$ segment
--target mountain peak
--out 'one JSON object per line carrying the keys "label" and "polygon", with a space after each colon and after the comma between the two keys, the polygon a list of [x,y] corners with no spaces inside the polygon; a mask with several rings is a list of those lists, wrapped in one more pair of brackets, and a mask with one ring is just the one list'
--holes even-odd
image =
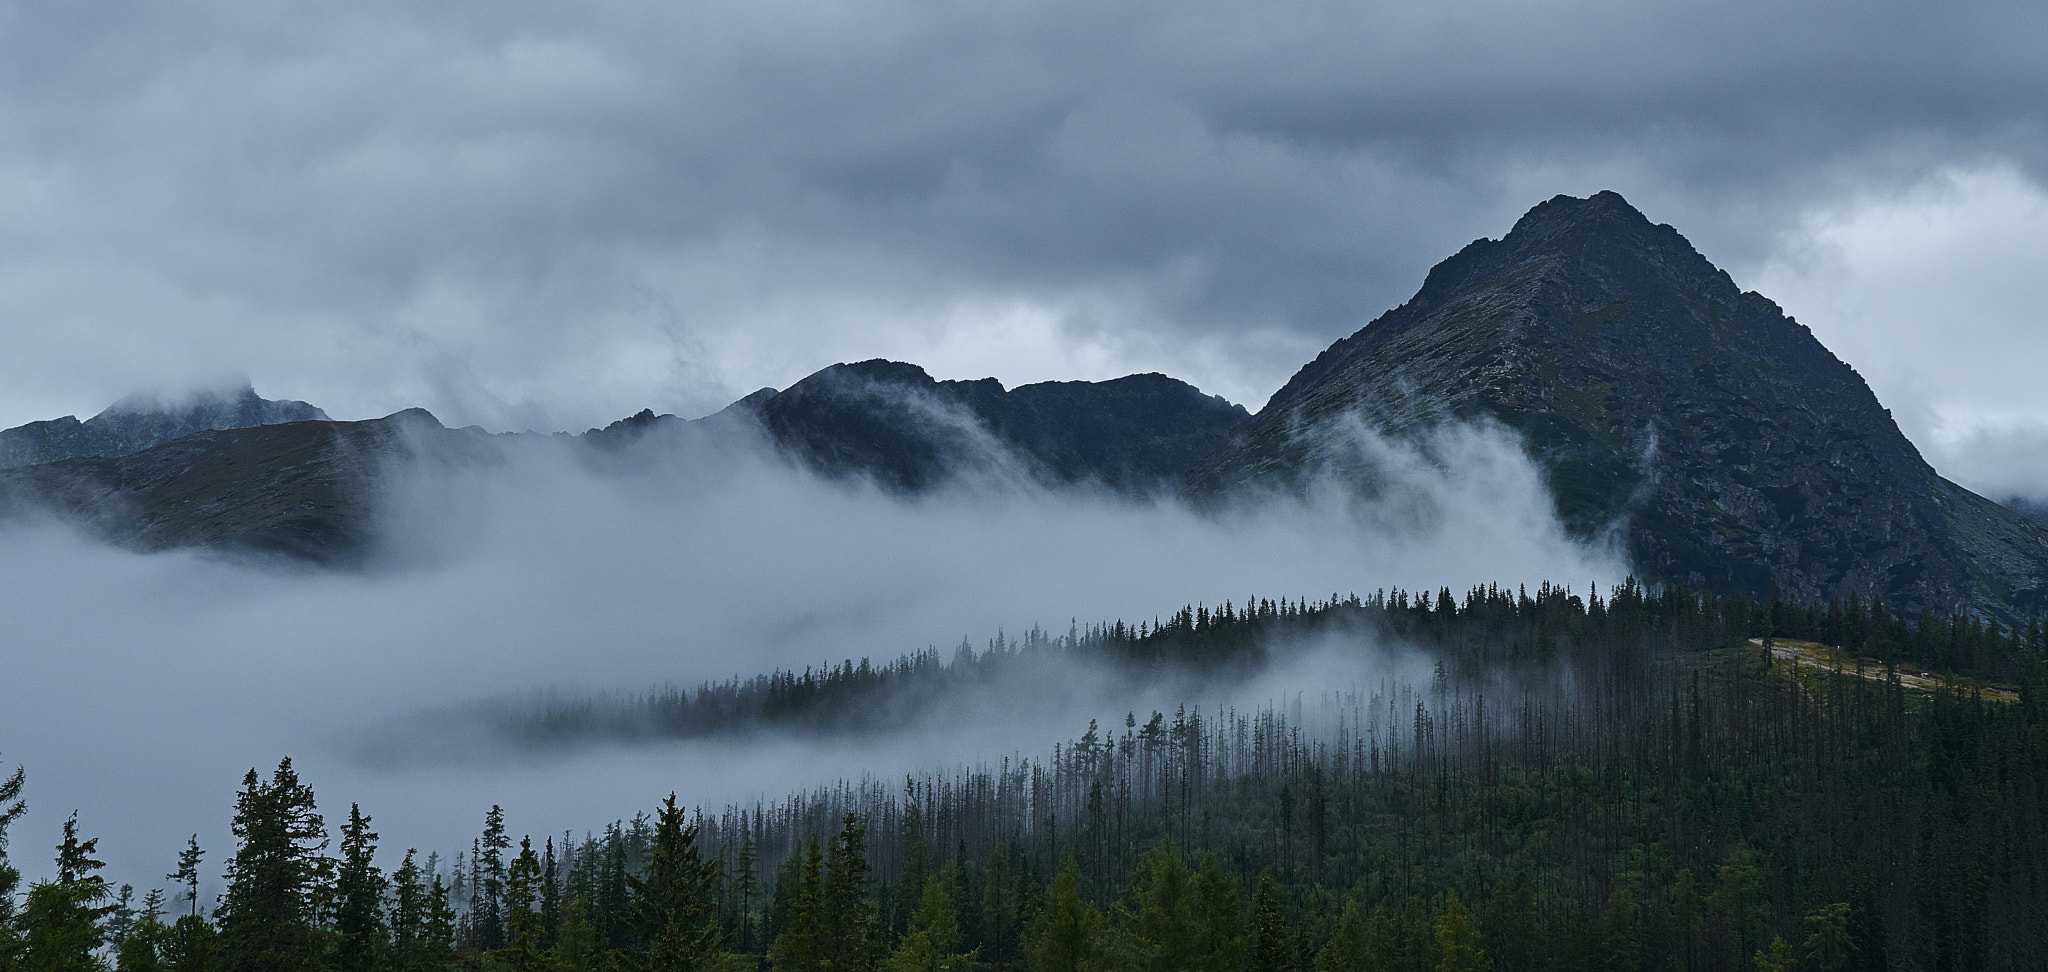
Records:
{"label": "mountain peak", "polygon": [[329,419],[321,409],[300,401],[263,399],[247,382],[236,388],[203,389],[176,396],[143,393],[126,396],[82,423],[73,416],[33,423],[0,432],[0,468],[11,468],[75,458],[125,456],[200,431],[216,431]]}
{"label": "mountain peak", "polygon": [[1420,435],[1447,421],[1481,419],[1511,428],[1545,473],[1563,523],[1580,537],[1621,537],[1637,569],[1649,580],[1814,600],[1860,592],[1915,609],[2033,612],[2048,606],[2048,543],[2023,556],[1964,547],[1970,537],[2027,534],[2033,525],[1965,495],[1935,475],[1858,375],[1766,298],[1741,291],[1673,228],[1651,221],[1616,193],[1556,197],[1532,208],[1502,240],[1478,240],[1434,268],[1414,298],[1331,346],[1278,392],[1244,435],[1194,479],[1211,491],[1248,481],[1302,475],[1317,459],[1316,430],[1353,418],[1396,435]]}

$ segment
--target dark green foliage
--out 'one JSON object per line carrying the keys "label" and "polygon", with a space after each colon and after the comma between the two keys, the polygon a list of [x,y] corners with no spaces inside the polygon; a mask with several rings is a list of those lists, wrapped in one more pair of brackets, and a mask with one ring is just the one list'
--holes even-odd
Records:
{"label": "dark green foliage", "polygon": [[24,768],[16,767],[13,772],[0,780],[0,972],[12,972],[22,957],[25,944],[21,939],[16,920],[16,893],[21,877],[20,872],[7,858],[8,829],[27,809],[20,795],[26,781]]}
{"label": "dark green foliage", "polygon": [[1071,853],[1063,859],[1046,906],[1034,919],[1025,946],[1026,956],[1032,968],[1044,972],[1093,972],[1102,949],[1103,921],[1099,910],[1081,894],[1079,865]]}
{"label": "dark green foliage", "polygon": [[355,804],[351,804],[349,818],[342,831],[341,857],[336,871],[332,896],[335,903],[331,928],[331,967],[338,972],[374,972],[385,964],[389,943],[383,911],[387,880],[373,863],[378,835],[368,829],[370,821]]}
{"label": "dark green foliage", "polygon": [[163,924],[163,893],[159,890],[151,890],[145,897],[144,906],[121,936],[115,948],[117,972],[159,972],[165,968],[164,951],[170,929]]}
{"label": "dark green foliage", "polygon": [[96,972],[103,967],[94,953],[107,938],[103,924],[114,908],[106,903],[112,895],[105,880],[96,873],[105,864],[95,859],[97,839],[79,839],[75,813],[66,822],[56,856],[57,876],[54,881],[38,882],[29,888],[20,920],[24,930],[26,967],[37,972]]}
{"label": "dark green foliage", "polygon": [[906,931],[887,963],[890,972],[965,972],[973,967],[980,950],[959,951],[962,937],[954,901],[959,893],[957,867],[949,867],[942,870],[937,878],[923,881],[918,906],[908,922]]}
{"label": "dark green foliage", "polygon": [[294,972],[317,967],[316,907],[328,869],[321,853],[328,841],[311,789],[300,782],[289,758],[284,758],[266,783],[251,768],[237,797],[232,831],[241,843],[228,869],[228,888],[218,911],[220,965],[229,972]]}
{"label": "dark green foliage", "polygon": [[543,920],[540,903],[543,874],[541,863],[532,846],[530,836],[521,838],[519,852],[507,869],[503,899],[503,912],[506,924],[506,944],[494,953],[500,965],[513,972],[539,972],[546,967]]}
{"label": "dark green foliage", "polygon": [[[236,804],[237,849],[216,930],[195,908],[165,929],[154,894],[134,920],[94,874],[93,844],[68,827],[55,880],[32,889],[26,914],[0,925],[0,968],[89,968],[112,957],[126,969],[566,970],[717,968],[765,961],[784,971],[987,967],[1099,972],[1152,969],[1362,972],[1501,970],[2026,969],[2048,952],[2048,714],[2039,630],[1899,617],[1856,601],[1818,609],[1625,586],[1607,593],[1450,591],[1195,607],[1164,622],[995,646],[961,663],[1028,675],[1036,652],[1099,651],[1131,670],[1235,670],[1295,639],[1337,646],[1398,640],[1438,659],[1427,685],[1389,683],[1280,710],[1183,707],[1089,730],[1050,757],[910,780],[899,791],[870,780],[686,821],[672,794],[657,811],[537,853],[528,837],[504,865],[503,811],[493,807],[473,854],[456,866],[471,905],[459,922],[447,883],[409,854],[387,884],[371,862],[377,836],[353,807],[332,863],[310,791],[283,761],[267,783],[250,772]],[[1883,654],[1916,643],[1968,645],[2021,689],[2018,703],[1989,702],[1964,689],[1914,693],[1895,680],[1770,669],[1746,638],[1817,634]],[[20,772],[0,788],[0,840],[19,809]],[[170,878],[191,899],[200,855],[193,842]],[[757,889],[757,859],[783,862]]]}
{"label": "dark green foliage", "polygon": [[626,878],[631,898],[629,922],[641,947],[630,959],[635,967],[657,972],[681,972],[712,967],[721,952],[722,933],[714,917],[719,895],[716,865],[704,860],[697,845],[697,826],[685,822],[672,792],[659,808],[653,839],[641,871]]}

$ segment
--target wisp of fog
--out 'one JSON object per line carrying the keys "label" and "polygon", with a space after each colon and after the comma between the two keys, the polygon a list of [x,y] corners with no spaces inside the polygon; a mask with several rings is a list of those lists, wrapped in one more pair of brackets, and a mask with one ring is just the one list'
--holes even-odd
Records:
{"label": "wisp of fog", "polygon": [[[503,804],[513,833],[583,832],[649,807],[672,789],[684,803],[719,806],[870,773],[879,777],[1048,747],[1086,726],[1172,703],[1161,691],[1129,698],[1071,671],[943,725],[920,719],[878,736],[808,739],[780,733],[537,752],[450,725],[447,716],[484,700],[636,692],[865,657],[881,660],[1030,629],[1167,616],[1184,604],[1493,583],[1613,583],[1627,572],[1618,554],[1573,543],[1558,525],[1539,474],[1509,434],[1487,426],[1447,426],[1422,443],[1386,441],[1355,430],[1350,444],[1381,470],[1371,500],[1335,483],[1205,511],[1174,501],[982,476],[914,497],[814,475],[762,450],[682,448],[634,463],[593,462],[586,446],[566,438],[509,440],[489,463],[416,465],[387,490],[387,555],[362,571],[313,570],[192,552],[138,554],[102,545],[56,523],[12,523],[0,535],[0,631],[8,661],[0,686],[0,763],[28,767],[30,814],[15,829],[9,855],[31,876],[42,874],[63,820],[75,808],[117,881],[157,887],[188,834],[197,832],[214,876],[232,850],[227,825],[242,775],[290,755],[332,822],[354,802],[374,818],[386,851],[464,848],[491,804]],[[1241,705],[1325,685],[1321,662],[1271,671],[1230,693]]]}

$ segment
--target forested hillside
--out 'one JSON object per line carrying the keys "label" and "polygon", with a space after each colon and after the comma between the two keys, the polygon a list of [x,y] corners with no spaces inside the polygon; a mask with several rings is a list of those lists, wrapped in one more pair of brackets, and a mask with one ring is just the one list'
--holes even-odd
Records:
{"label": "forested hillside", "polygon": [[[1628,585],[1600,597],[1554,588],[1270,601],[1191,608],[1159,623],[1111,624],[878,665],[864,661],[546,713],[519,731],[572,735],[617,729],[697,735],[779,725],[861,732],[864,710],[896,711],[1012,670],[1086,657],[1139,677],[1179,671],[1242,677],[1301,645],[1407,645],[1437,660],[1426,683],[1329,684],[1259,707],[1136,712],[1043,754],[899,780],[854,778],[766,805],[690,808],[686,790],[640,816],[583,833],[513,837],[493,806],[472,846],[423,853],[376,834],[367,808],[317,801],[287,758],[266,775],[251,771],[232,803],[236,849],[164,848],[169,893],[107,888],[86,820],[68,826],[50,878],[17,895],[18,871],[0,867],[0,969],[92,968],[95,954],[122,969],[616,969],[1274,969],[2033,969],[2048,955],[2048,713],[2042,709],[2044,631],[1927,616],[1908,621],[1880,605],[1758,602]],[[1789,669],[1747,639],[1797,638],[1831,644],[1889,674],[1897,664],[1952,675],[1937,692],[1910,691],[1899,680]],[[0,792],[0,827],[17,817],[25,786],[19,773]],[[229,888],[219,901],[198,900],[199,874],[220,868]],[[1990,701],[1970,685],[2016,686],[2018,702]]]}

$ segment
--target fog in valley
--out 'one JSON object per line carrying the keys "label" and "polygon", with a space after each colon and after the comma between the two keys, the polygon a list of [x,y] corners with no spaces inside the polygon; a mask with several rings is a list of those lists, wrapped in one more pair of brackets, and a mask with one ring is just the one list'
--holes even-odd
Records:
{"label": "fog in valley", "polygon": [[1371,501],[1337,483],[1205,509],[1081,488],[1047,489],[1003,462],[916,498],[816,476],[746,443],[683,440],[604,455],[571,438],[501,438],[468,462],[417,462],[388,485],[381,552],[363,569],[328,570],[194,552],[139,554],[102,545],[58,523],[14,521],[0,528],[0,639],[13,663],[0,695],[12,732],[0,745],[0,765],[27,767],[30,814],[13,830],[9,854],[31,877],[42,874],[64,818],[76,808],[82,833],[99,836],[112,880],[159,887],[188,834],[199,833],[213,895],[232,846],[227,824],[242,775],[290,755],[332,825],[354,801],[373,817],[386,853],[465,850],[491,804],[503,804],[513,834],[591,830],[654,805],[666,792],[710,809],[865,774],[883,778],[1016,754],[1034,758],[1087,727],[1181,704],[1255,706],[1303,692],[1428,677],[1430,662],[1395,645],[1324,644],[1256,677],[1208,687],[1168,680],[1136,691],[1078,664],[927,712],[889,713],[890,727],[869,735],[802,738],[768,732],[696,740],[624,739],[542,746],[502,730],[504,712],[540,702],[625,696],[766,672],[955,647],[1111,620],[1150,621],[1191,604],[1481,584],[1614,583],[1627,573],[1617,553],[1572,543],[1555,521],[1538,473],[1504,431],[1459,425],[1419,443],[1391,443],[1353,429],[1332,439],[1324,455],[1379,469]]}

